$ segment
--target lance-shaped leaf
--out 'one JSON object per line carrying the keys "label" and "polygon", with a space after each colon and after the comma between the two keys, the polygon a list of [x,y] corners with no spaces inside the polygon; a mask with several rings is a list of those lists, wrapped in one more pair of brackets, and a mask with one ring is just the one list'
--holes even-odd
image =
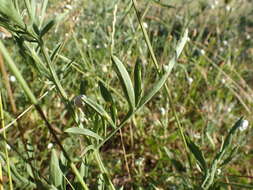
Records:
{"label": "lance-shaped leaf", "polygon": [[140,60],[137,60],[135,65],[134,72],[134,86],[135,96],[136,106],[138,105],[140,98],[141,100],[142,92],[142,65]]}
{"label": "lance-shaped leaf", "polygon": [[104,100],[108,103],[109,103],[113,104],[113,100],[112,96],[110,92],[104,85],[101,81],[99,81],[99,85],[101,94]]}
{"label": "lance-shaped leaf", "polygon": [[232,142],[233,137],[237,129],[242,126],[243,122],[243,117],[241,117],[234,125],[230,130],[223,144],[221,151],[222,152],[226,151],[231,144]]}
{"label": "lance-shaped leaf", "polygon": [[121,85],[123,89],[125,95],[127,99],[130,109],[133,110],[135,106],[135,98],[134,89],[129,75],[124,65],[123,64],[116,56],[112,55],[112,61],[116,69],[116,72],[120,80]]}
{"label": "lance-shaped leaf", "polygon": [[95,111],[102,117],[111,125],[115,128],[116,128],[115,124],[114,123],[109,115],[104,109],[103,107],[92,100],[84,95],[82,95],[80,96],[81,100],[82,101],[92,108]]}
{"label": "lance-shaped leaf", "polygon": [[71,127],[73,128],[67,128],[69,129],[65,130],[65,132],[70,133],[81,135],[89,136],[97,139],[98,140],[103,140],[102,136],[101,138],[97,133],[95,133],[92,131],[88,129],[86,129],[75,127]]}
{"label": "lance-shaped leaf", "polygon": [[41,37],[42,37],[54,26],[55,22],[55,20],[51,20],[41,29],[40,36]]}
{"label": "lance-shaped leaf", "polygon": [[108,104],[110,109],[110,113],[111,117],[114,122],[116,121],[116,115],[117,113],[113,97],[112,97],[111,93],[105,86],[101,81],[99,81],[99,85],[101,94],[103,98]]}
{"label": "lance-shaped leaf", "polygon": [[56,187],[58,188],[56,189],[61,189],[62,181],[63,181],[63,177],[62,172],[59,165],[59,160],[57,156],[56,152],[53,148],[51,155],[50,166],[50,180],[52,184]]}
{"label": "lance-shaped leaf", "polygon": [[[165,72],[159,80],[155,82],[155,83],[151,89],[150,87],[150,89],[141,99],[138,107],[140,107],[144,105],[159,91],[162,87],[166,81],[170,73],[169,71],[167,72]],[[176,62],[175,58],[170,61],[171,66],[172,64],[173,66]]]}
{"label": "lance-shaped leaf", "polygon": [[144,95],[140,101],[138,108],[144,105],[160,90],[165,83],[172,70],[176,63],[177,58],[179,57],[187,41],[188,37],[188,30],[186,30],[183,36],[183,37],[178,44],[176,48],[176,50],[175,54],[171,60],[170,59],[169,65],[165,67],[165,72],[157,82],[156,81],[152,88],[147,92],[145,96]]}
{"label": "lance-shaped leaf", "polygon": [[198,162],[199,163],[201,168],[203,172],[205,172],[207,168],[205,159],[202,153],[202,152],[196,144],[188,138],[187,141],[187,146],[188,146],[190,150],[193,154],[195,158]]}

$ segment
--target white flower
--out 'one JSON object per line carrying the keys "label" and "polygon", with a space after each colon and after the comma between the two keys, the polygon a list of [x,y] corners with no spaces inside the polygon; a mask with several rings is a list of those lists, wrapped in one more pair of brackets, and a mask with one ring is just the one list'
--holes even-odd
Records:
{"label": "white flower", "polygon": [[193,137],[197,139],[200,139],[201,137],[202,136],[198,133],[194,133],[196,134],[193,134]]}
{"label": "white flower", "polygon": [[191,39],[189,38],[191,37],[187,37],[187,40],[189,43]]}
{"label": "white flower", "polygon": [[104,73],[108,72],[107,66],[105,65],[102,66],[102,70]]}
{"label": "white flower", "polygon": [[225,78],[222,78],[221,81],[222,84],[225,84],[226,80]]}
{"label": "white flower", "polygon": [[143,24],[143,27],[147,29],[148,27],[148,25],[145,21]]}
{"label": "white flower", "polygon": [[194,80],[194,79],[190,77],[186,79],[188,80],[188,81],[190,85],[191,85]]}
{"label": "white flower", "polygon": [[231,9],[232,8],[228,5],[225,7],[226,11],[230,11]]}
{"label": "white flower", "polygon": [[240,131],[243,131],[247,129],[249,125],[249,124],[248,120],[243,120],[242,124],[239,128]]}
{"label": "white flower", "polygon": [[165,115],[166,113],[166,111],[162,106],[159,110],[161,114],[161,115]]}
{"label": "white flower", "polygon": [[12,75],[9,77],[10,82],[11,81],[12,82],[16,82],[16,77]]}
{"label": "white flower", "polygon": [[223,43],[226,47],[228,44],[229,43],[225,40],[224,39]]}
{"label": "white flower", "polygon": [[248,41],[251,37],[249,34],[246,34],[246,38]]}
{"label": "white flower", "polygon": [[47,146],[48,149],[51,149],[53,147],[53,143],[49,143]]}
{"label": "white flower", "polygon": [[217,169],[217,175],[220,175],[221,173],[221,169]]}
{"label": "white flower", "polygon": [[9,144],[6,144],[6,148],[9,150],[11,150],[11,148]]}
{"label": "white flower", "polygon": [[78,95],[80,96],[76,96],[73,101],[74,101],[75,106],[79,107],[80,108],[81,108],[85,105],[82,99],[82,97],[85,97],[85,95]]}
{"label": "white flower", "polygon": [[136,160],[135,161],[135,165],[140,166],[142,166],[144,163],[145,159],[142,157],[141,157]]}
{"label": "white flower", "polygon": [[205,50],[201,49],[200,52],[202,55],[205,55]]}
{"label": "white flower", "polygon": [[85,38],[83,38],[82,41],[86,46],[88,42],[89,41]]}
{"label": "white flower", "polygon": [[70,5],[66,5],[63,7],[70,10],[74,8]]}

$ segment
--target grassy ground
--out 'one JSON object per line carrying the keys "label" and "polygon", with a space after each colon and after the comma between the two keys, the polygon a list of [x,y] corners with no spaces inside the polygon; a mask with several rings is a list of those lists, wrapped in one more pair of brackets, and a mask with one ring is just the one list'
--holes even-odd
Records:
{"label": "grassy ground", "polygon": [[[2,127],[9,126],[6,130],[1,130],[1,152],[0,189],[172,189],[218,189],[222,190],[253,189],[253,146],[252,137],[253,73],[252,69],[253,53],[253,13],[252,2],[244,0],[205,1],[201,0],[191,1],[182,0],[178,1],[138,1],[135,9],[131,0],[58,1],[49,1],[43,23],[42,18],[43,9],[39,8],[42,3],[36,3],[36,16],[33,22],[25,3],[19,3],[20,19],[30,27],[25,28],[8,14],[0,3],[0,24],[12,32],[13,38],[2,41],[34,95],[24,90],[24,86],[11,66],[1,44],[0,51],[4,59],[2,61],[0,83],[3,108],[0,107]],[[176,65],[171,64],[180,40],[186,43]],[[150,90],[160,87],[147,103],[140,107],[142,99]],[[156,83],[166,74],[168,66],[175,66],[164,84]],[[55,19],[54,25],[42,36],[43,28],[51,19]],[[136,104],[132,104],[131,94],[133,89]],[[188,39],[184,40],[183,35],[188,28]],[[16,123],[7,125],[23,113]],[[24,112],[31,104],[36,104],[25,113]],[[129,87],[129,78],[133,84],[133,88]],[[8,92],[8,82],[12,88]],[[7,69],[7,76],[2,72]],[[142,90],[138,91],[138,83]],[[1,0],[2,5],[7,1]]]}

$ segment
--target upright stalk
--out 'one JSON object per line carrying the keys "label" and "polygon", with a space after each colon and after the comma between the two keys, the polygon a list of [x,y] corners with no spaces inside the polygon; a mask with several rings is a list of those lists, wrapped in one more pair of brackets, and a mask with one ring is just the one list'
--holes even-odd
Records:
{"label": "upright stalk", "polygon": [[[8,154],[8,150],[6,141],[4,141],[5,156],[7,168],[8,175],[9,181],[9,189],[12,190],[13,190],[12,175],[11,176],[10,162]],[[5,125],[4,124],[4,116],[2,103],[1,92],[0,93],[0,117],[1,127],[2,129]],[[4,130],[3,135],[4,139],[6,139],[6,133]],[[1,189],[3,189],[2,184],[0,188]],[[0,181],[1,185],[2,183],[2,181]],[[2,171],[1,172],[2,174]]]}

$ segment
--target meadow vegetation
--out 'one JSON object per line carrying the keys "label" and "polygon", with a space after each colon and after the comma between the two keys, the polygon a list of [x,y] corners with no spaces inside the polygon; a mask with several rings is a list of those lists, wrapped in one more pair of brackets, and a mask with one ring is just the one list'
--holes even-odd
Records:
{"label": "meadow vegetation", "polygon": [[56,0],[0,0],[0,38],[0,123],[0,189],[49,189],[53,190],[80,189],[114,190],[118,189],[183,190],[224,190],[253,189],[253,143],[252,138],[253,88],[253,6],[250,0],[174,0],[169,1],[163,0],[71,0],[60,1]]}

